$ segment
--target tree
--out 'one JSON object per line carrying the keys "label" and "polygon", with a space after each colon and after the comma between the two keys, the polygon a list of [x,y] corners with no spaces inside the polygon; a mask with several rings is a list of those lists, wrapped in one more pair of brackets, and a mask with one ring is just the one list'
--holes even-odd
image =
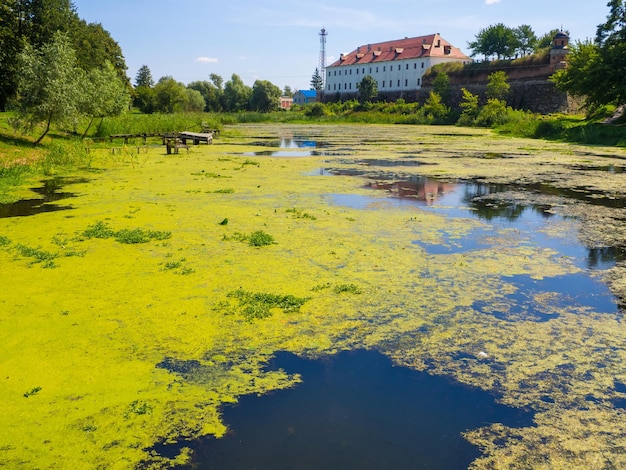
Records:
{"label": "tree", "polygon": [[187,87],[186,92],[186,100],[184,104],[184,111],[189,112],[201,112],[205,110],[206,103],[202,95],[199,91]]}
{"label": "tree", "polygon": [[459,125],[472,125],[474,122],[479,112],[479,96],[472,93],[465,88],[462,88],[462,102],[461,100],[460,105],[462,112],[458,122]]}
{"label": "tree", "polygon": [[121,48],[117,42],[113,40],[109,32],[104,29],[100,23],[87,23],[83,20],[78,20],[70,33],[70,37],[77,56],[78,65],[85,70],[88,71],[94,68],[103,68],[107,62],[112,65],[118,76],[130,86],[126,72],[127,68]]}
{"label": "tree", "polygon": [[20,56],[20,65],[18,89],[19,98],[18,103],[18,121],[27,128],[31,128],[43,123],[45,127],[43,134],[34,142],[38,144],[49,131],[52,122],[64,124],[77,120],[80,112],[80,104],[84,101],[82,84],[84,73],[77,65],[76,57],[68,38],[64,33],[58,32],[54,34],[52,42],[45,44],[37,49],[28,44]]}
{"label": "tree", "polygon": [[428,122],[434,124],[444,123],[450,111],[450,109],[442,103],[441,97],[436,91],[431,91],[423,106],[422,111]]}
{"label": "tree", "polygon": [[186,88],[183,84],[178,82],[171,76],[165,76],[160,78],[154,89],[154,107],[156,112],[171,113],[181,110],[184,110],[188,97],[187,98]]}
{"label": "tree", "polygon": [[471,56],[482,54],[487,58],[495,55],[499,59],[503,57],[512,57],[515,53],[517,41],[514,31],[510,28],[501,23],[481,29],[475,38],[475,40],[468,43],[468,47],[472,50]]}
{"label": "tree", "polygon": [[224,89],[224,102],[226,110],[232,112],[247,110],[249,104],[252,91],[251,88],[245,85],[242,80],[237,74],[233,74],[228,82],[226,82]]}
{"label": "tree", "polygon": [[83,134],[83,138],[87,133],[96,118],[100,118],[100,127],[104,118],[105,117],[121,115],[127,109],[130,102],[130,94],[125,82],[119,77],[113,65],[107,62],[104,67],[92,69],[88,74],[87,79],[81,83],[83,90],[81,94],[82,101],[80,112],[89,118],[89,123]]}
{"label": "tree", "polygon": [[433,89],[440,97],[442,102],[447,104],[449,100],[451,91],[451,87],[449,75],[445,72],[438,72],[433,82]]}
{"label": "tree", "polygon": [[284,97],[285,96],[288,97],[293,97],[294,93],[292,89],[289,85],[285,85],[285,86],[282,93]]}
{"label": "tree", "polygon": [[154,82],[149,68],[146,64],[141,66],[136,75],[135,82],[135,87],[146,87],[150,88],[154,86]]}
{"label": "tree", "polygon": [[496,71],[488,75],[488,82],[487,87],[486,94],[489,99],[493,99],[500,100],[504,101],[509,91],[510,87],[507,81],[507,74],[503,71]]}
{"label": "tree", "polygon": [[513,30],[516,40],[516,51],[520,53],[521,56],[525,56],[530,53],[534,52],[538,40],[536,35],[531,26],[524,24]]}
{"label": "tree", "polygon": [[357,85],[359,96],[359,101],[363,103],[374,100],[378,94],[378,86],[376,80],[370,75],[366,75]]}
{"label": "tree", "polygon": [[555,36],[562,30],[556,29],[552,29],[552,30],[539,37],[536,45],[535,52],[537,52],[547,48],[550,48]]}
{"label": "tree", "polygon": [[252,88],[250,103],[250,109],[259,112],[270,112],[278,109],[280,104],[281,91],[279,87],[266,80],[256,80]]}
{"label": "tree", "polygon": [[222,109],[222,105],[223,91],[215,86],[214,83],[207,81],[195,81],[188,84],[189,89],[197,90],[202,96],[205,102],[205,110],[208,111],[220,112]]}
{"label": "tree", "polygon": [[316,68],[311,80],[310,85],[312,90],[321,91],[323,91],[324,85],[324,80],[322,76],[321,76],[318,68]]}
{"label": "tree", "polygon": [[607,5],[610,10],[606,22],[598,26],[595,42],[579,42],[572,47],[569,55],[567,68],[556,73],[552,78],[559,89],[575,95],[585,97],[586,105],[591,108],[610,104],[618,105],[626,102],[626,84],[623,77],[626,76],[626,2],[622,0],[610,0]]}

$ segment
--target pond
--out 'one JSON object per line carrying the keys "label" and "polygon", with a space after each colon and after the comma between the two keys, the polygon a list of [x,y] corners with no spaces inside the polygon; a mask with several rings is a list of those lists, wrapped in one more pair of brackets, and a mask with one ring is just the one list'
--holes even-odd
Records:
{"label": "pond", "polygon": [[[224,130],[216,146],[193,146],[188,154],[168,156],[158,148],[140,156],[94,151],[90,171],[76,170],[57,179],[37,178],[24,187],[36,189],[0,218],[0,262],[4,283],[0,298],[1,371],[0,464],[7,466],[52,467],[63,461],[75,467],[179,468],[497,468],[502,465],[561,468],[624,467],[626,460],[619,444],[626,439],[626,348],[626,334],[622,322],[626,285],[623,151],[519,139],[497,138],[482,130],[409,126],[316,126],[246,125]],[[312,152],[295,156],[249,154],[264,141],[272,151]]]}

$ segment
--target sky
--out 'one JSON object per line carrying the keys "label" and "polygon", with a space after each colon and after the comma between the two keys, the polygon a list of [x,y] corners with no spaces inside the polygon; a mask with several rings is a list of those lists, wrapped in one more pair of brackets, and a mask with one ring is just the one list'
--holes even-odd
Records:
{"label": "sky", "polygon": [[558,2],[541,0],[337,0],[302,1],[294,0],[136,0],[73,0],[79,16],[90,23],[100,23],[121,47],[128,67],[128,74],[133,84],[140,67],[147,64],[155,81],[164,76],[170,76],[184,84],[208,79],[213,72],[227,81],[236,73],[249,87],[257,80],[268,80],[282,89],[288,85],[293,91],[310,88],[311,78],[320,62],[320,32],[323,27],[327,33],[325,49],[327,65],[361,45],[437,33],[469,55],[468,42],[474,40],[480,29],[500,23],[512,28],[525,24],[530,25],[538,36],[556,28],[570,31],[571,42],[594,38],[597,26],[605,21],[609,12],[606,0],[584,0]]}

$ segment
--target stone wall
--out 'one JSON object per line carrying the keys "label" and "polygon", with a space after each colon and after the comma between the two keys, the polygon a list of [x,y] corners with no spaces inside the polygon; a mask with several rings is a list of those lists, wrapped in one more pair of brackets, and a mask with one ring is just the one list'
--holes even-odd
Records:
{"label": "stone wall", "polygon": [[[561,113],[573,113],[581,110],[581,102],[565,93],[557,90],[554,84],[548,79],[555,70],[554,65],[546,64],[535,64],[535,65],[511,67],[507,69],[503,69],[507,74],[510,91],[506,98],[507,104],[515,109],[520,109],[542,114]],[[484,104],[487,100],[486,95],[486,88],[488,80],[488,75],[497,69],[470,70],[462,75],[450,75],[451,86],[450,105],[457,108],[462,99],[462,87],[480,97],[480,102]],[[376,101],[387,101],[391,102],[401,98],[408,102],[416,102],[424,103],[432,88],[427,82],[420,90],[408,91],[385,92],[380,90]],[[356,93],[345,94],[330,93],[324,95],[322,99],[325,102],[354,99],[358,98]]]}

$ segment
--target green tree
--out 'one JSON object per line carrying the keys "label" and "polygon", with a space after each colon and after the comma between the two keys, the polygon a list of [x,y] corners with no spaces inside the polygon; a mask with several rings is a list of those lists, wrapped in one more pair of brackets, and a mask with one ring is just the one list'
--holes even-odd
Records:
{"label": "green tree", "polygon": [[156,98],[155,89],[145,86],[141,86],[134,89],[134,104],[142,113],[151,114],[155,112],[156,108]]}
{"label": "green tree", "polygon": [[186,92],[186,99],[183,106],[184,111],[189,112],[201,112],[205,110],[206,103],[202,95],[199,91],[187,87]]}
{"label": "green tree", "polygon": [[561,30],[557,29],[552,29],[552,30],[539,37],[536,44],[535,52],[538,52],[544,49],[551,47],[553,42],[554,38]]}
{"label": "green tree", "polygon": [[178,82],[172,76],[165,76],[160,78],[154,89],[154,110],[158,112],[171,113],[185,109],[188,97],[186,92],[186,88],[183,84]]}
{"label": "green tree", "polygon": [[253,86],[250,101],[250,109],[259,112],[270,112],[278,109],[280,104],[281,91],[279,87],[266,80],[256,80]]}
{"label": "green tree", "polygon": [[531,53],[535,50],[538,40],[536,35],[530,25],[523,24],[513,30],[515,36],[516,42],[516,50],[521,56],[525,56]]}
{"label": "green tree", "polygon": [[4,111],[10,98],[14,97],[17,89],[17,84],[19,64],[19,55],[23,47],[23,35],[21,30],[22,18],[23,13],[19,7],[19,2],[16,0],[5,0],[0,5],[0,111]]}
{"label": "green tree", "polygon": [[197,90],[203,98],[205,102],[205,110],[208,112],[212,111],[214,112],[218,112],[222,111],[222,105],[223,91],[215,86],[213,82],[206,81],[196,81],[189,83],[187,87],[190,89]]}
{"label": "green tree", "polygon": [[443,103],[440,95],[436,91],[431,91],[422,108],[421,109],[428,123],[435,124],[440,124],[445,122],[451,110]]}
{"label": "green tree", "polygon": [[506,72],[502,71],[496,71],[488,75],[488,82],[487,87],[486,94],[489,99],[504,100],[508,94],[510,89],[510,85],[508,84]]}
{"label": "green tree", "polygon": [[80,113],[80,105],[84,100],[81,84],[85,73],[77,66],[76,56],[65,33],[56,32],[52,41],[36,49],[28,44],[20,56],[20,67],[18,89],[18,122],[30,129],[40,124],[45,125],[43,133],[34,143],[38,144],[49,131],[52,123],[66,124],[70,123],[74,124]]}
{"label": "green tree", "polygon": [[568,60],[568,67],[557,72],[551,78],[559,89],[584,98],[587,106],[592,109],[599,106],[611,104],[618,105],[626,102],[626,83],[623,78],[626,74],[626,2],[622,0],[610,0],[607,5],[610,9],[606,22],[598,26],[594,44],[589,41],[576,43],[571,49]]}
{"label": "green tree", "polygon": [[495,55],[499,59],[513,57],[516,49],[517,42],[514,30],[501,23],[481,29],[475,38],[475,40],[468,43],[468,47],[472,50],[471,55],[472,57],[480,54],[484,55],[486,59]]}
{"label": "green tree", "polygon": [[77,57],[78,65],[85,70],[88,71],[93,68],[103,68],[107,62],[112,65],[119,77],[130,87],[130,83],[126,74],[127,68],[121,48],[117,42],[113,40],[109,32],[105,30],[101,24],[97,23],[88,23],[83,20],[78,20],[70,33],[70,37]]}
{"label": "green tree", "polygon": [[113,65],[107,62],[103,68],[95,68],[88,72],[87,79],[81,83],[83,90],[81,94],[82,101],[81,106],[81,113],[89,118],[89,123],[83,134],[83,138],[90,129],[93,122],[96,118],[100,118],[99,128],[102,124],[104,117],[116,116],[121,114],[128,109],[130,102],[130,94],[125,82],[119,77]]}
{"label": "green tree", "polygon": [[139,69],[136,75],[135,82],[135,87],[146,87],[150,88],[154,86],[154,83],[150,69],[147,65],[142,65]]}
{"label": "green tree", "polygon": [[312,90],[321,91],[323,91],[324,87],[324,80],[320,73],[319,69],[317,68],[316,68],[312,76],[310,84]]}
{"label": "green tree", "polygon": [[224,102],[226,110],[232,112],[247,110],[248,108],[252,91],[251,88],[245,85],[242,80],[237,74],[233,74],[228,82],[227,81],[224,87]]}
{"label": "green tree", "polygon": [[292,89],[289,85],[285,85],[285,86],[282,93],[283,96],[292,97],[293,97],[294,93]]}
{"label": "green tree", "polygon": [[462,101],[460,102],[460,106],[462,110],[458,123],[460,125],[468,126],[473,124],[480,110],[479,105],[479,96],[472,93],[465,88],[462,88]]}
{"label": "green tree", "polygon": [[433,90],[440,96],[443,103],[448,104],[449,102],[451,91],[451,85],[449,75],[445,72],[438,72],[433,82]]}
{"label": "green tree", "polygon": [[378,93],[378,86],[376,80],[370,75],[366,75],[357,85],[359,97],[359,102],[363,103],[371,101],[377,97]]}

